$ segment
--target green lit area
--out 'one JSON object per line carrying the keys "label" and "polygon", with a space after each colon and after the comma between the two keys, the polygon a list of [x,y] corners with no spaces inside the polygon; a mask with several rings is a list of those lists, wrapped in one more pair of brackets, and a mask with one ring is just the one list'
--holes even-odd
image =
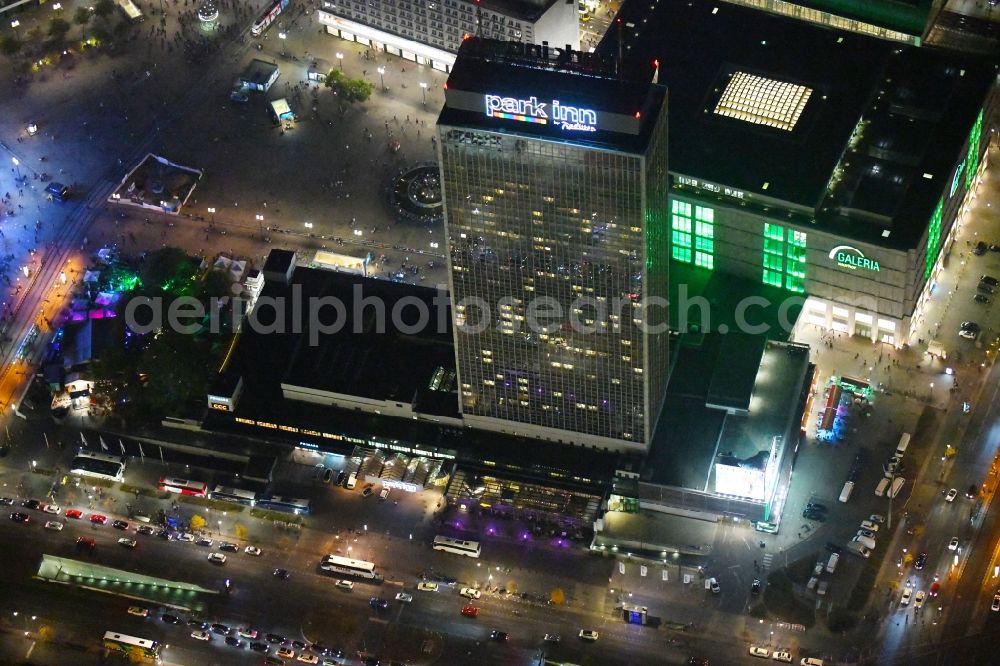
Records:
{"label": "green lit area", "polygon": [[981,135],[984,115],[981,109],[970,133],[968,144],[968,155],[965,161],[965,187],[968,189],[972,184],[979,166],[980,155],[979,146],[981,139]]}
{"label": "green lit area", "polygon": [[764,284],[785,289],[797,293],[805,293],[805,287],[807,234],[772,223],[764,223],[764,232],[762,260],[763,264],[762,280]]}
{"label": "green lit area", "polygon": [[924,278],[928,279],[932,272],[934,264],[937,258],[940,247],[940,239],[944,200],[942,197],[939,201],[933,214],[929,225]]}
{"label": "green lit area", "polygon": [[671,258],[684,263],[692,263],[698,267],[710,270],[714,269],[714,209],[673,198],[671,202]]}

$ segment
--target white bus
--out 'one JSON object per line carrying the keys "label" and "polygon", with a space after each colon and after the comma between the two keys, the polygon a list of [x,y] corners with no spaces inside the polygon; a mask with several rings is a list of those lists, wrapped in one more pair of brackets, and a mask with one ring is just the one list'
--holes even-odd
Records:
{"label": "white bus", "polygon": [[907,449],[910,442],[911,436],[910,434],[905,432],[901,435],[896,451],[896,455],[901,456],[905,453]]}
{"label": "white bus", "polygon": [[257,506],[268,509],[285,512],[292,513],[296,515],[306,515],[310,513],[310,501],[307,499],[300,499],[276,496],[260,498],[257,501]]}
{"label": "white bus", "polygon": [[381,582],[382,578],[381,574],[376,572],[374,563],[339,556],[330,554],[324,557],[320,564],[320,568],[325,572],[334,573],[344,576],[359,578]]}
{"label": "white bus", "polygon": [[70,474],[99,478],[119,482],[124,480],[125,461],[123,457],[103,453],[80,451],[74,458],[70,467]]}
{"label": "white bus", "polygon": [[479,558],[481,553],[481,548],[479,542],[461,540],[438,535],[434,538],[433,545],[433,549],[475,558]]}
{"label": "white bus", "polygon": [[257,499],[257,493],[252,491],[236,489],[220,486],[216,486],[209,496],[209,499],[233,502],[249,506],[255,506]]}
{"label": "white bus", "polygon": [[121,652],[131,663],[144,662],[159,663],[160,642],[153,640],[140,638],[111,631],[104,633],[103,643],[106,649]]}
{"label": "white bus", "polygon": [[161,477],[159,485],[161,491],[169,492],[189,496],[206,497],[208,487],[206,483],[177,478]]}

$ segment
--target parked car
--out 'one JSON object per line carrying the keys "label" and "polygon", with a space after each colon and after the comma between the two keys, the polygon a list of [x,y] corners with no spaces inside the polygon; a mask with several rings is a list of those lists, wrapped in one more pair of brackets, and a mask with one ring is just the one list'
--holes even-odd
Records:
{"label": "parked car", "polygon": [[133,539],[125,538],[118,538],[118,544],[129,549],[133,549],[137,546],[137,542]]}
{"label": "parked car", "polygon": [[922,570],[926,564],[927,558],[927,552],[922,552],[918,554],[918,555],[914,563],[914,568],[918,570]]}
{"label": "parked car", "polygon": [[162,614],[160,619],[165,623],[170,624],[178,624],[182,623],[182,619],[175,615],[167,613]]}
{"label": "parked car", "polygon": [[96,524],[105,525],[108,519],[107,516],[100,514],[93,514],[88,518],[92,524]]}
{"label": "parked car", "polygon": [[149,613],[148,609],[141,607],[136,606],[132,606],[127,609],[128,614],[135,616],[144,618],[148,617]]}
{"label": "parked car", "polygon": [[770,651],[766,648],[755,646],[749,646],[749,655],[754,657],[765,658],[765,659],[770,657]]}
{"label": "parked car", "polygon": [[384,610],[388,608],[389,604],[388,600],[380,597],[371,597],[369,603],[370,607],[376,610]]}
{"label": "parked car", "polygon": [[44,528],[56,531],[60,531],[64,528],[64,524],[60,522],[56,521],[48,521],[44,524]]}
{"label": "parked car", "polygon": [[204,547],[211,547],[214,543],[212,539],[207,537],[204,537],[197,539],[197,545]]}
{"label": "parked car", "polygon": [[958,537],[953,537],[950,541],[948,545],[948,551],[957,551],[959,547],[959,541]]}
{"label": "parked car", "polygon": [[287,569],[279,568],[273,571],[273,576],[283,580],[287,580],[290,576],[290,572]]}
{"label": "parked car", "polygon": [[926,595],[924,591],[920,589],[914,597],[914,609],[915,611],[919,610],[922,606]]}
{"label": "parked car", "polygon": [[225,564],[227,558],[224,554],[215,552],[208,555],[207,559],[210,563],[221,565]]}
{"label": "parked car", "polygon": [[231,552],[238,552],[239,548],[237,544],[229,542],[223,542],[219,544],[219,550]]}
{"label": "parked car", "polygon": [[10,520],[14,522],[27,524],[30,520],[28,514],[21,512],[14,512],[10,514]]}
{"label": "parked car", "polygon": [[495,630],[491,632],[490,637],[491,640],[499,642],[506,642],[509,637],[507,633],[501,631]]}
{"label": "parked car", "polygon": [[238,647],[242,647],[242,641],[238,637],[232,636],[227,636],[225,639],[225,643],[230,646],[240,648]]}
{"label": "parked car", "polygon": [[466,597],[470,599],[479,599],[481,596],[481,592],[475,588],[467,587],[463,587],[460,591],[460,596]]}
{"label": "parked car", "polygon": [[83,512],[77,509],[67,509],[64,513],[66,518],[78,519],[82,518]]}
{"label": "parked car", "polygon": [[121,520],[116,520],[112,522],[112,527],[116,529],[123,530],[129,530],[129,522]]}
{"label": "parked car", "polygon": [[346,591],[352,591],[355,585],[353,581],[343,580],[338,580],[335,586],[339,589]]}
{"label": "parked car", "polygon": [[147,525],[142,525],[136,529],[137,534],[146,535],[153,535],[156,529],[151,526]]}
{"label": "parked car", "polygon": [[417,589],[421,591],[437,591],[439,587],[437,583],[426,581],[422,581],[417,585]]}
{"label": "parked car", "polygon": [[957,496],[958,492],[956,488],[951,488],[948,492],[945,497],[945,502],[953,502]]}
{"label": "parked car", "polygon": [[196,630],[190,634],[192,638],[202,641],[211,641],[211,636],[207,631],[201,630]]}
{"label": "parked car", "polygon": [[475,618],[478,616],[479,610],[476,606],[466,605],[461,610],[461,615],[468,617]]}
{"label": "parked car", "polygon": [[993,599],[991,607],[991,610],[995,612],[1000,610],[1000,590],[998,590]]}
{"label": "parked car", "polygon": [[42,511],[49,514],[59,514],[62,508],[57,505],[53,504],[47,504],[42,507]]}
{"label": "parked car", "polygon": [[254,556],[262,556],[262,550],[255,546],[249,545],[243,550],[246,554]]}
{"label": "parked car", "polygon": [[189,543],[193,543],[195,540],[195,535],[188,533],[182,533],[176,537],[177,541]]}
{"label": "parked car", "polygon": [[904,588],[900,601],[900,606],[905,606],[909,605],[912,595],[913,589],[911,585],[907,584]]}
{"label": "parked car", "polygon": [[594,642],[598,640],[599,635],[597,631],[588,629],[581,629],[579,633],[579,638],[585,641]]}
{"label": "parked car", "polygon": [[38,510],[42,507],[42,503],[38,500],[34,499],[26,499],[21,502],[21,506],[30,510]]}
{"label": "parked car", "polygon": [[413,598],[411,594],[402,592],[400,592],[395,595],[395,599],[403,603],[408,603],[412,602]]}

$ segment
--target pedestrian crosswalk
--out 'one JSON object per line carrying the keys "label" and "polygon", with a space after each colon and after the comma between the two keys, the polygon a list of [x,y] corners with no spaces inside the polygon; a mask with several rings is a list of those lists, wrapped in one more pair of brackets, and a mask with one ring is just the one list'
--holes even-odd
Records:
{"label": "pedestrian crosswalk", "polygon": [[769,569],[770,566],[773,559],[773,555],[769,553],[765,553],[762,559],[762,569]]}

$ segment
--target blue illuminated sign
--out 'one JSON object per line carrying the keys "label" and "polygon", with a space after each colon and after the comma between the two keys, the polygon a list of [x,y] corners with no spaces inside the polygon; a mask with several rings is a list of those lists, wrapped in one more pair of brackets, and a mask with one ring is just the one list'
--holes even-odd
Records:
{"label": "blue illuminated sign", "polygon": [[484,95],[487,116],[544,125],[553,124],[563,130],[593,132],[597,131],[597,113],[593,110],[563,105],[556,99],[549,102],[539,102],[535,96],[523,99],[493,95]]}

